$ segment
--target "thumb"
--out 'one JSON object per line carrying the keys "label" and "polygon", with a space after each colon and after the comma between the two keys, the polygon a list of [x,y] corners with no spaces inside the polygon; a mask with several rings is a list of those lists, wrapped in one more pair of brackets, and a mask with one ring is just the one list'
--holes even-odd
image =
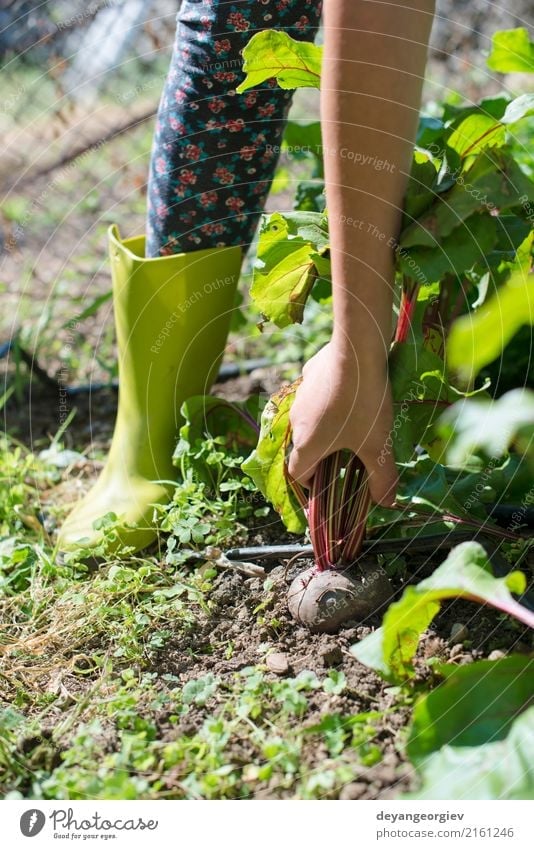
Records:
{"label": "thumb", "polygon": [[289,474],[299,483],[304,486],[309,486],[317,467],[319,460],[311,451],[304,449],[293,448],[289,454],[288,468]]}
{"label": "thumb", "polygon": [[380,506],[389,507],[393,505],[398,484],[398,478],[396,466],[392,454],[369,458],[361,458],[365,464],[369,478],[369,490],[373,502]]}

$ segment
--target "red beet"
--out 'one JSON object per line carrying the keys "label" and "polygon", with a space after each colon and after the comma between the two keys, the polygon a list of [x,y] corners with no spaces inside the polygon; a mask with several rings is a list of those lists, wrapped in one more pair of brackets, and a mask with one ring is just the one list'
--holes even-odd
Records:
{"label": "red beet", "polygon": [[351,570],[319,570],[314,566],[297,576],[290,586],[288,597],[288,607],[293,617],[312,631],[330,633],[336,632],[344,622],[354,619],[362,621],[391,602],[393,593],[391,585],[384,570],[377,565],[370,563]]}

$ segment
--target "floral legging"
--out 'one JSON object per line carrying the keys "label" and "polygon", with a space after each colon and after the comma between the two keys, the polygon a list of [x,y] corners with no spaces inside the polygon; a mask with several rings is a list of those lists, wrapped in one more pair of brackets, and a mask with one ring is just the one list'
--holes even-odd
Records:
{"label": "floral legging", "polygon": [[234,91],[243,78],[241,51],[255,32],[267,29],[285,30],[294,39],[313,41],[320,21],[322,0],[183,0],[179,11],[173,54],[158,112],[149,173],[146,255],[152,257],[219,246],[241,245],[246,251],[251,241],[272,181],[292,93],[281,90],[273,79],[240,95]]}

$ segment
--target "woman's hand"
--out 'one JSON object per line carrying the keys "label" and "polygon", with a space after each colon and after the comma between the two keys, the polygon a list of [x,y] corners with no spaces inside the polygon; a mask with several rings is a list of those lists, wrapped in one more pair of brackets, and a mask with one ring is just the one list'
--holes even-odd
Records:
{"label": "woman's hand", "polygon": [[392,403],[383,356],[378,357],[369,365],[359,365],[354,352],[349,356],[332,341],[307,362],[303,370],[303,380],[297,391],[290,413],[293,435],[293,447],[289,459],[289,473],[304,486],[309,483],[320,460],[339,449],[350,449],[362,460],[368,472],[371,497],[375,503],[387,506],[393,504],[397,482],[397,475],[393,454],[386,444],[392,428]]}

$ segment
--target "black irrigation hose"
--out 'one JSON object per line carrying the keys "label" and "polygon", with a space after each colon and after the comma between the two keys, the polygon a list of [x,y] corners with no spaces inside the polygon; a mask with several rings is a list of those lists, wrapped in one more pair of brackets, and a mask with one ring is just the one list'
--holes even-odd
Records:
{"label": "black irrigation hose", "polygon": [[[363,541],[362,554],[399,553],[404,551],[417,552],[433,552],[451,547],[461,542],[477,539],[486,548],[494,573],[498,577],[505,577],[513,568],[499,551],[500,542],[481,533],[477,534],[469,531],[455,531],[444,534],[436,534],[411,538],[388,538]],[[225,551],[226,558],[233,561],[276,560],[313,556],[313,549],[311,545],[285,544],[235,548]],[[517,597],[518,601],[534,613],[534,587],[529,587],[523,594]]]}
{"label": "black irrigation hose", "polygon": [[[60,387],[57,381],[49,375],[38,363],[34,357],[18,344],[16,338],[0,345],[0,359],[7,357],[12,350],[16,349],[19,357],[28,367],[31,372],[44,384],[55,388],[59,391]],[[272,366],[272,362],[266,358],[248,359],[241,363],[222,363],[215,383],[221,383],[250,373],[257,369]],[[98,382],[65,387],[61,387],[62,392],[71,397],[110,389],[118,390],[118,380],[107,382]]]}
{"label": "black irrigation hose", "polygon": [[[370,540],[364,540],[362,547],[362,554],[400,552],[409,546],[412,551],[432,551],[450,546],[459,542],[471,540],[473,536],[472,532],[463,531],[446,534],[436,534],[411,538],[390,538]],[[226,558],[234,560],[275,559],[296,557],[297,553],[303,557],[313,556],[313,549],[311,545],[285,544],[280,545],[273,545],[237,548],[231,549],[225,552]]]}
{"label": "black irrigation hose", "polygon": [[[257,359],[245,360],[243,363],[223,363],[221,366],[215,382],[220,383],[248,374],[259,368],[262,368],[273,365],[271,361],[265,358]],[[98,383],[68,387],[65,390],[68,396],[75,396],[108,389],[118,390],[118,380],[114,380],[109,383]]]}

